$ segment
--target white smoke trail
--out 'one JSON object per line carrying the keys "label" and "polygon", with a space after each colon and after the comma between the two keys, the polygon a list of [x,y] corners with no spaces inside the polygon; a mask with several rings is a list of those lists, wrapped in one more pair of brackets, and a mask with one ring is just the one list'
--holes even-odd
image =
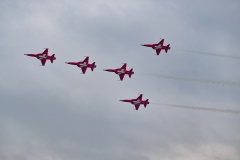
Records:
{"label": "white smoke trail", "polygon": [[175,49],[177,50],[187,52],[195,53],[199,54],[203,54],[208,55],[221,57],[225,58],[229,58],[236,59],[240,60],[240,56],[236,56],[221,54],[212,53],[202,52],[189,50],[179,49]]}
{"label": "white smoke trail", "polygon": [[191,106],[179,105],[171,104],[154,103],[152,103],[150,104],[161,105],[173,107],[182,108],[191,109],[200,110],[209,111],[220,112],[227,113],[240,114],[240,111],[238,110],[221,109],[213,108],[197,107]]}
{"label": "white smoke trail", "polygon": [[185,78],[170,76],[159,75],[153,74],[148,74],[136,73],[138,74],[152,76],[162,78],[168,79],[179,80],[194,82],[206,83],[213,84],[222,85],[226,85],[240,87],[240,83],[235,82],[223,81],[211,80],[195,79],[189,78]]}

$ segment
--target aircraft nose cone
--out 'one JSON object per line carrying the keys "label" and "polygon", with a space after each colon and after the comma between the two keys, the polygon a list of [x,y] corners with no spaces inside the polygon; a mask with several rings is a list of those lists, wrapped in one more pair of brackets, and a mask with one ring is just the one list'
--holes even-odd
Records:
{"label": "aircraft nose cone", "polygon": [[144,46],[144,44],[141,44],[141,46]]}
{"label": "aircraft nose cone", "polygon": [[64,62],[67,64],[68,64],[68,62]]}
{"label": "aircraft nose cone", "polygon": [[106,69],[103,69],[103,71],[106,71]]}
{"label": "aircraft nose cone", "polygon": [[23,54],[26,55],[28,54]]}

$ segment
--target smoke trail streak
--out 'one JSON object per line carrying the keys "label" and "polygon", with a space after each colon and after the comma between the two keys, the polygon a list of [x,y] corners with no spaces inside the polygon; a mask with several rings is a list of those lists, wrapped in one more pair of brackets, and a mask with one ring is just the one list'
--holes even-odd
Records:
{"label": "smoke trail streak", "polygon": [[177,50],[187,52],[195,53],[199,54],[203,54],[208,55],[221,57],[225,58],[229,58],[236,59],[240,60],[240,56],[236,56],[221,54],[212,53],[202,52],[189,50],[179,49],[175,49]]}
{"label": "smoke trail streak", "polygon": [[182,105],[168,104],[156,103],[152,103],[150,104],[161,105],[167,106],[180,108],[193,109],[198,110],[211,111],[218,112],[229,113],[240,114],[240,111],[238,110],[221,109],[211,108],[200,107],[188,106]]}
{"label": "smoke trail streak", "polygon": [[152,74],[145,74],[139,73],[137,74],[152,76],[162,78],[168,79],[179,80],[194,82],[206,83],[213,84],[222,85],[226,85],[240,87],[240,83],[234,82],[225,81],[209,80],[197,79],[187,78],[183,78],[171,76],[158,75]]}

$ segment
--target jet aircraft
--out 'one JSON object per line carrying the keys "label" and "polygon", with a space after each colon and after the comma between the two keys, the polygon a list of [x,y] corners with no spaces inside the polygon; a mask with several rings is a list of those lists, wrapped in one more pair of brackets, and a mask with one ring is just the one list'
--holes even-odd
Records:
{"label": "jet aircraft", "polygon": [[121,82],[124,78],[125,74],[128,74],[130,79],[133,73],[134,75],[133,68],[128,71],[126,69],[127,64],[125,62],[121,68],[113,69],[104,69],[104,71],[113,72],[119,75]]}
{"label": "jet aircraft", "polygon": [[41,61],[43,67],[45,65],[46,61],[46,60],[50,60],[52,64],[54,60],[56,60],[55,54],[51,55],[53,56],[48,56],[48,48],[46,48],[43,53],[33,54],[23,54],[27,56],[35,57]]}
{"label": "jet aircraft", "polygon": [[139,107],[142,103],[146,109],[147,104],[151,103],[147,101],[149,100],[148,99],[144,100],[142,100],[142,94],[140,94],[138,98],[135,99],[131,99],[119,100],[123,102],[128,102],[134,105],[136,110],[138,110]]}
{"label": "jet aircraft", "polygon": [[92,72],[97,66],[95,64],[95,62],[94,62],[91,64],[88,63],[89,57],[87,56],[83,61],[77,62],[64,62],[67,64],[73,65],[77,65],[78,67],[82,69],[82,73],[85,74],[85,73],[87,69],[87,68],[91,68]]}
{"label": "jet aircraft", "polygon": [[164,39],[163,39],[157,44],[141,44],[141,46],[150,47],[154,49],[155,51],[156,49],[156,54],[159,55],[162,49],[165,50],[166,53],[169,52],[167,51],[171,49],[170,44],[169,44],[165,46],[164,46],[163,42],[164,44]]}

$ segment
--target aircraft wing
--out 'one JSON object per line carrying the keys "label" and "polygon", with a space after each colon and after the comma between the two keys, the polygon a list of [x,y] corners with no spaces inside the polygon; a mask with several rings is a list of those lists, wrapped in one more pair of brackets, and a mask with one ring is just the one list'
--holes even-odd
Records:
{"label": "aircraft wing", "polygon": [[156,52],[157,55],[159,55],[161,51],[161,49],[157,49]]}
{"label": "aircraft wing", "polygon": [[44,59],[41,59],[41,62],[43,66],[44,66],[46,62],[46,58],[42,58]]}
{"label": "aircraft wing", "polygon": [[158,44],[159,46],[159,43],[162,47],[163,46],[164,40],[163,38]]}
{"label": "aircraft wing", "polygon": [[125,73],[124,75],[123,73],[119,75],[121,82],[123,80]]}
{"label": "aircraft wing", "polygon": [[120,68],[126,70],[126,65],[128,64],[124,63],[122,67]]}
{"label": "aircraft wing", "polygon": [[44,54],[48,55],[48,48],[46,48],[42,54],[43,56]]}
{"label": "aircraft wing", "polygon": [[141,104],[137,104],[136,103],[135,108],[137,111],[138,109],[140,105]]}
{"label": "aircraft wing", "polygon": [[86,57],[83,62],[86,62],[88,64],[89,57]]}
{"label": "aircraft wing", "polygon": [[136,98],[142,100],[142,94],[140,94],[138,98]]}
{"label": "aircraft wing", "polygon": [[82,73],[85,74],[87,67],[82,67],[81,70],[82,68]]}

